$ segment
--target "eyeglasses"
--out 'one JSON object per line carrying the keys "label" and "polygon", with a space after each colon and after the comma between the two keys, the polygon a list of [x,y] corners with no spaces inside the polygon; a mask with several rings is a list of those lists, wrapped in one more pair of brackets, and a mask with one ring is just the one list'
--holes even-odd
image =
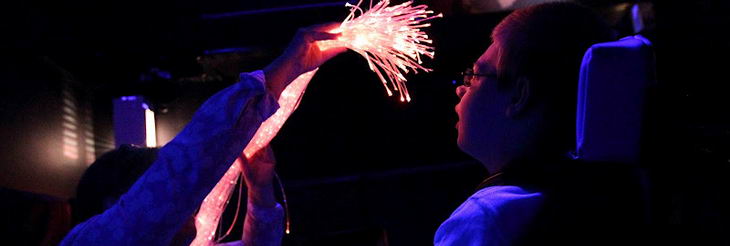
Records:
{"label": "eyeglasses", "polygon": [[473,78],[475,77],[479,77],[496,78],[496,74],[488,73],[474,73],[473,69],[469,68],[465,71],[458,74],[464,79],[460,80],[454,80],[453,79],[452,84],[456,86],[460,86],[462,85],[468,87],[470,87],[472,83],[471,83]]}

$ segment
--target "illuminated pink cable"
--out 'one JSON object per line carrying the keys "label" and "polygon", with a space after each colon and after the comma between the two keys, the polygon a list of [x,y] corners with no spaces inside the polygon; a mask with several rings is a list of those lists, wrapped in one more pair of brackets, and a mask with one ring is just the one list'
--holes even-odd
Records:
{"label": "illuminated pink cable", "polygon": [[416,73],[420,70],[427,72],[431,70],[422,66],[421,54],[433,59],[434,51],[431,45],[432,41],[421,28],[431,26],[426,21],[443,16],[441,14],[433,15],[433,11],[428,10],[426,5],[411,6],[411,1],[389,7],[390,1],[384,0],[374,5],[366,13],[359,6],[362,0],[357,5],[345,4],[351,8],[350,13],[338,28],[331,32],[342,33],[338,40],[320,42],[320,47],[325,49],[331,46],[346,47],[362,55],[368,62],[370,69],[375,72],[383,84],[388,95],[392,96],[394,91],[399,91],[400,101],[410,101],[411,99],[406,86],[404,73],[412,72]]}
{"label": "illuminated pink cable", "polygon": [[[393,95],[392,91],[399,91],[400,101],[411,101],[410,96],[405,85],[406,79],[403,73],[431,70],[421,66],[421,54],[433,58],[434,53],[429,36],[420,29],[431,25],[425,21],[442,16],[433,14],[425,5],[411,6],[412,1],[389,7],[389,0],[380,1],[365,12],[359,6],[362,0],[356,5],[345,4],[352,9],[340,27],[330,32],[343,34],[336,40],[318,42],[321,51],[332,47],[346,47],[362,55],[368,62],[370,69],[375,72],[383,84],[389,96]],[[204,200],[196,217],[196,225],[197,235],[191,245],[214,245],[216,230],[222,214],[241,173],[241,160],[236,160]],[[299,75],[283,92],[278,101],[280,107],[275,114],[263,122],[248,145],[243,150],[244,157],[248,158],[266,146],[278,132],[286,120],[296,108],[309,82],[318,69]]]}
{"label": "illuminated pink cable", "polygon": [[[217,226],[223,211],[232,192],[238,178],[241,173],[242,163],[238,158],[209,194],[205,198],[195,219],[196,229],[196,237],[190,245],[214,245]],[[278,132],[291,113],[295,110],[306,87],[309,82],[318,69],[316,69],[298,76],[292,83],[291,82],[281,94],[278,101],[280,107],[273,115],[263,122],[255,134],[253,138],[245,148],[243,153],[246,158],[250,158],[254,154],[268,145],[269,143]]]}

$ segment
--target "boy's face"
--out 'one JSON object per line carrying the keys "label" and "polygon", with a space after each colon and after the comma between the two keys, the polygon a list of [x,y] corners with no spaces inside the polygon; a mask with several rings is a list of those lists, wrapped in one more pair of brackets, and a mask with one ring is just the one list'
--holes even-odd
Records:
{"label": "boy's face", "polygon": [[459,118],[459,121],[456,126],[458,133],[458,146],[466,153],[483,162],[487,157],[491,148],[502,135],[494,130],[495,123],[505,118],[505,110],[508,103],[506,92],[501,92],[497,90],[496,76],[497,72],[497,66],[501,49],[499,42],[494,42],[482,55],[473,66],[473,71],[476,76],[467,76],[465,85],[460,86],[455,90],[461,101],[456,105],[455,110]]}

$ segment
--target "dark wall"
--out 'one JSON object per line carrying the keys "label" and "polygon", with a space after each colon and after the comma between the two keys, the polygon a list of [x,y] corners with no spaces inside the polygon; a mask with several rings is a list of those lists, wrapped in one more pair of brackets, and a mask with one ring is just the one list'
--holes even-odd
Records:
{"label": "dark wall", "polygon": [[652,142],[647,145],[656,161],[650,164],[654,175],[655,215],[658,221],[669,233],[662,236],[667,242],[697,244],[728,244],[727,233],[730,229],[730,201],[724,188],[730,185],[726,176],[730,168],[730,100],[727,94],[727,59],[730,55],[730,41],[724,31],[730,24],[730,4],[726,1],[656,1],[656,31],[655,36],[657,67],[657,77],[660,83],[655,102],[655,120],[650,131],[654,136]]}

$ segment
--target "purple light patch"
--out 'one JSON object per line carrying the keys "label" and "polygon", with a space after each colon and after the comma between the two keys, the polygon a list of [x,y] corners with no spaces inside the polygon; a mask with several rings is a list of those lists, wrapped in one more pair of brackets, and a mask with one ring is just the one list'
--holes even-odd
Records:
{"label": "purple light patch", "polygon": [[138,99],[137,96],[122,96],[121,99],[123,101],[134,101]]}

